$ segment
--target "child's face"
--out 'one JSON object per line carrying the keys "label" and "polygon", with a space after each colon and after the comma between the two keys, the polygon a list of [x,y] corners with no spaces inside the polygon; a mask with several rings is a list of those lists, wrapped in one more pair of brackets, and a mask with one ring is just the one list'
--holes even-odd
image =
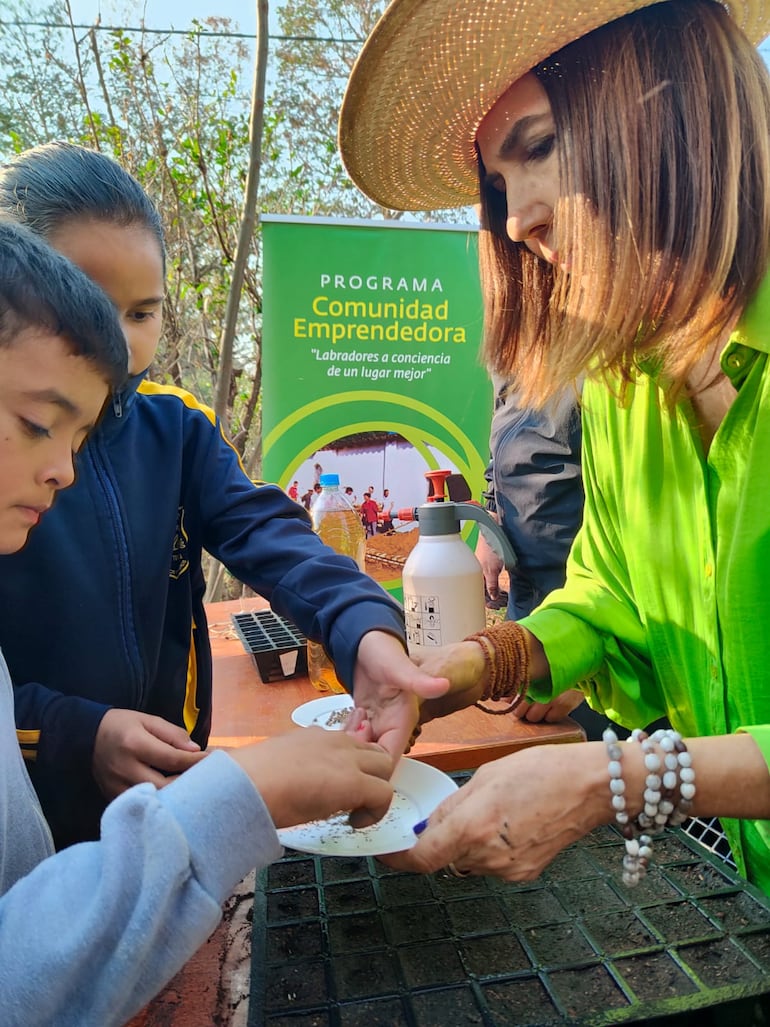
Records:
{"label": "child's face", "polygon": [[164,291],[163,261],[159,243],[152,231],[140,225],[123,226],[107,222],[71,220],[59,227],[48,240],[52,246],[78,266],[107,293],[117,308],[130,353],[130,373],[135,374],[145,370],[153,360],[160,339],[162,306]]}
{"label": "child's face", "polygon": [[31,529],[53,502],[57,490],[68,487],[74,480],[73,454],[77,451],[96,422],[108,395],[108,387],[100,372],[84,357],[73,355],[60,338],[41,329],[27,329],[12,346],[0,348],[0,554],[14,553],[23,546]]}

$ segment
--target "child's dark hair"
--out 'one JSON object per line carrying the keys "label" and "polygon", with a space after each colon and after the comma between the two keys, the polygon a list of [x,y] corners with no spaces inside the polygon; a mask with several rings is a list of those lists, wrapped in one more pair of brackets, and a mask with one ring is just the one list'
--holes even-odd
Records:
{"label": "child's dark hair", "polygon": [[73,264],[29,231],[5,218],[0,218],[0,347],[10,347],[26,329],[42,329],[61,337],[75,355],[83,357],[94,365],[113,389],[123,384],[128,371],[128,351],[117,313],[106,294]]}
{"label": "child's dark hair", "polygon": [[84,218],[126,227],[138,225],[148,229],[157,239],[161,252],[165,258],[164,233],[158,211],[137,180],[112,159],[99,152],[65,142],[52,142],[31,148],[13,157],[0,167],[0,210],[46,238],[67,222]]}

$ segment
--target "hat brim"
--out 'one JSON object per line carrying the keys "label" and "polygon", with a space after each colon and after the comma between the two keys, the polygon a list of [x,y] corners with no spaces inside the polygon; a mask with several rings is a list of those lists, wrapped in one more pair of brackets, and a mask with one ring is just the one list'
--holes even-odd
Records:
{"label": "hat brim", "polygon": [[[342,160],[353,182],[376,203],[393,210],[428,210],[470,205],[479,199],[474,139],[481,120],[511,84],[559,49],[600,26],[661,0],[592,0],[582,8],[573,0],[404,0],[393,0],[368,38],[352,70],[340,112],[339,143]],[[770,33],[770,4],[765,0],[727,0],[725,7],[755,45]]]}

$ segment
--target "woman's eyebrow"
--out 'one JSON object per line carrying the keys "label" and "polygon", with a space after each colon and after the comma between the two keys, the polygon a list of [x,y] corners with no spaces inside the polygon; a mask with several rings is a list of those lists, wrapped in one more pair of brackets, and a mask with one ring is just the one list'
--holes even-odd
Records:
{"label": "woman's eyebrow", "polygon": [[504,138],[498,149],[499,157],[508,157],[521,146],[523,137],[534,128],[538,127],[538,123],[550,117],[549,111],[539,114],[523,116],[514,123]]}

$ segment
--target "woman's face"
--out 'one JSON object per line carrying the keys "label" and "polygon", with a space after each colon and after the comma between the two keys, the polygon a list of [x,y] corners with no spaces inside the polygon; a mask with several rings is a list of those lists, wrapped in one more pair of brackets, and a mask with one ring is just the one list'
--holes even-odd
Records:
{"label": "woman's face", "polygon": [[162,253],[157,238],[151,230],[141,225],[126,226],[94,220],[79,221],[71,220],[62,224],[48,239],[50,244],[74,263],[102,288],[117,308],[130,353],[130,373],[135,374],[145,370],[153,360],[160,339],[164,280]]}
{"label": "woman's face", "polygon": [[512,85],[496,103],[482,121],[477,134],[477,142],[485,172],[485,187],[495,189],[504,194],[507,208],[506,231],[512,241],[525,244],[535,255],[553,265],[566,266],[566,254],[559,255],[554,237],[553,213],[560,194],[559,173],[554,121],[549,101],[541,84],[534,74],[528,73]]}

